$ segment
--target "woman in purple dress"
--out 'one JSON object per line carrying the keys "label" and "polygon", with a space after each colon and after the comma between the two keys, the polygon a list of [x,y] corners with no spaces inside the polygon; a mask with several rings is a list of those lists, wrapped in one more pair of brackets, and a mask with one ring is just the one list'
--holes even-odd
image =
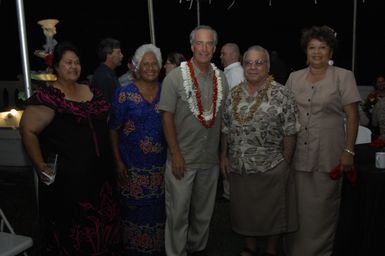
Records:
{"label": "woman in purple dress", "polygon": [[135,69],[137,81],[117,89],[112,105],[112,110],[110,118],[110,132],[113,148],[114,158],[119,179],[122,214],[123,236],[126,255],[164,255],[164,232],[165,216],[164,183],[163,175],[166,156],[166,147],[158,105],[161,87],[158,81],[162,60],[159,48],[151,44],[144,44],[137,49],[133,58],[136,65]]}

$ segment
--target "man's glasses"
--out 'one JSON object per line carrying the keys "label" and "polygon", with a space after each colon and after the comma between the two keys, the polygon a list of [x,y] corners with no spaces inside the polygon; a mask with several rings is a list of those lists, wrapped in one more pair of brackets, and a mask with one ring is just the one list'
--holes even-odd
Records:
{"label": "man's glasses", "polygon": [[256,67],[260,67],[262,66],[266,63],[268,62],[266,60],[258,59],[257,60],[251,61],[252,60],[247,60],[243,61],[243,64],[247,67],[252,67],[253,65],[253,63]]}

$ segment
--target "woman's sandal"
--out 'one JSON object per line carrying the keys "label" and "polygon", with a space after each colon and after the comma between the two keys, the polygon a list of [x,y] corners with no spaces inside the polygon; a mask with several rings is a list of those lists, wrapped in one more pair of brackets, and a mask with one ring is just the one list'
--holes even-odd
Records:
{"label": "woman's sandal", "polygon": [[243,249],[240,254],[240,256],[256,256],[260,255],[258,253],[258,251],[254,251],[246,247],[244,248]]}

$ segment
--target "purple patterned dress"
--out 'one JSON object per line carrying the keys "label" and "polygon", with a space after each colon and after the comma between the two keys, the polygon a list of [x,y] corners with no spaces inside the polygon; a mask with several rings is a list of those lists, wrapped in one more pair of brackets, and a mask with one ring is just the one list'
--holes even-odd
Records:
{"label": "purple patterned dress", "polygon": [[28,105],[44,105],[54,110],[55,115],[52,121],[39,135],[40,144],[44,158],[58,153],[57,175],[54,183],[48,186],[41,182],[39,184],[39,211],[42,237],[39,243],[42,250],[41,255],[75,255],[79,256],[94,255],[120,255],[121,235],[119,224],[119,217],[120,211],[116,192],[114,190],[115,179],[106,118],[109,110],[109,105],[101,95],[100,91],[92,89],[94,94],[92,100],[85,102],[77,102],[65,99],[61,91],[51,86],[43,86],[28,101]]}
{"label": "purple patterned dress", "polygon": [[121,155],[128,169],[128,183],[121,186],[120,191],[122,214],[121,214],[124,230],[123,239],[124,237],[125,255],[137,256],[142,255],[164,255],[164,236],[165,214],[164,187],[164,169],[166,158],[166,144],[162,128],[161,116],[158,108],[158,104],[160,95],[160,89],[156,98],[153,102],[147,102],[141,94],[139,90],[134,83],[128,85],[118,88],[112,103],[112,108],[109,127],[112,129],[119,129],[119,144]]}

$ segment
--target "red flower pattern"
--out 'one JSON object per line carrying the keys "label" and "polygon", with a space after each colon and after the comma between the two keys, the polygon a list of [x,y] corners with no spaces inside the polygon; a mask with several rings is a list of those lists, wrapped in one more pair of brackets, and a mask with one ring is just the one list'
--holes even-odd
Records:
{"label": "red flower pattern", "polygon": [[164,178],[163,180],[163,175],[160,173],[154,173],[154,174],[150,176],[151,181],[151,185],[156,187],[160,186],[163,182]]}
{"label": "red flower pattern", "polygon": [[132,120],[128,120],[128,121],[125,125],[123,131],[125,135],[127,135],[136,130],[136,128],[134,122]]}
{"label": "red flower pattern", "polygon": [[150,137],[146,136],[143,140],[140,141],[140,147],[144,154],[153,153],[157,153],[161,152],[163,148],[162,147],[161,145],[157,143],[158,144],[153,144],[152,141],[153,139]]}
{"label": "red flower pattern", "polygon": [[[157,231],[163,231],[164,229],[162,226],[158,225],[148,229],[144,229],[139,227],[132,223],[129,224],[131,228],[127,234],[127,238],[130,242],[130,243],[133,247],[140,248],[144,251],[152,251],[154,252],[161,251],[161,248],[163,248],[163,232],[159,233],[159,235]],[[156,235],[153,235],[154,229],[156,233]]]}
{"label": "red flower pattern", "polygon": [[124,92],[120,92],[118,98],[118,102],[121,103],[125,102],[126,100],[126,96]]}
{"label": "red flower pattern", "polygon": [[100,208],[97,208],[93,205],[89,203],[80,203],[79,206],[85,210],[94,212],[94,215],[87,216],[88,225],[84,227],[77,224],[72,227],[70,237],[73,241],[74,247],[80,250],[78,255],[82,255],[80,251],[81,249],[81,244],[86,243],[90,245],[94,253],[91,255],[96,255],[105,253],[106,245],[110,244],[119,237],[119,230],[115,222],[113,221],[119,213],[119,207],[117,203],[108,199],[104,201],[104,198],[111,197],[112,190],[109,184],[104,185],[100,194],[102,198]]}
{"label": "red flower pattern", "polygon": [[138,103],[142,102],[142,98],[140,94],[136,93],[127,93],[127,98],[132,101],[138,104]]}

